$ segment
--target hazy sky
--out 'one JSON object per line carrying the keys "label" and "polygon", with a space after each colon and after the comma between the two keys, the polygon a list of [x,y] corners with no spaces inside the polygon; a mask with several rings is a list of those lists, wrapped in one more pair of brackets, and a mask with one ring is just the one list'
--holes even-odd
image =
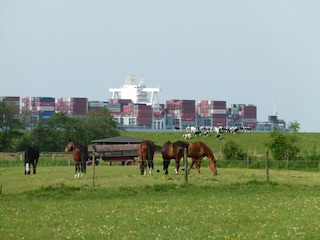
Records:
{"label": "hazy sky", "polygon": [[227,101],[227,107],[234,103],[255,104],[257,108],[259,121],[266,121],[274,111],[274,103],[277,102],[278,118],[289,121],[299,121],[302,132],[320,132],[320,112],[319,108],[320,80],[320,0],[303,0],[229,1],[214,0],[200,1],[177,0],[173,1],[154,1],[62,0],[47,1],[43,0],[0,0],[0,96],[8,96],[85,97],[91,100],[105,101],[111,98],[110,88],[118,88],[122,86],[127,76],[132,75],[143,79],[147,87],[160,87],[159,99],[161,104],[171,99],[220,100]]}

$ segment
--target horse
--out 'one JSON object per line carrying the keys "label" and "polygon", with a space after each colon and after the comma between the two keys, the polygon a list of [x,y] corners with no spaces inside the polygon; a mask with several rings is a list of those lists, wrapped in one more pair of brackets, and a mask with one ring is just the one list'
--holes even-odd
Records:
{"label": "horse", "polygon": [[169,141],[167,141],[163,146],[161,150],[161,152],[163,159],[163,171],[164,169],[166,176],[168,173],[168,168],[171,159],[175,159],[175,174],[178,174],[178,172],[180,165],[180,161],[183,155],[184,148],[188,148],[188,144],[186,142],[182,141],[177,141],[173,143]]}
{"label": "horse", "polygon": [[200,141],[194,142],[187,142],[179,141],[172,143],[168,141],[163,146],[161,151],[163,158],[163,163],[165,174],[168,174],[168,167],[171,159],[175,159],[175,173],[178,174],[179,167],[180,165],[180,161],[183,155],[184,148],[187,148],[187,157],[192,157],[192,162],[190,168],[186,171],[190,172],[195,163],[199,173],[200,173],[200,168],[201,162],[203,157],[207,157],[210,162],[210,168],[213,173],[217,176],[217,172],[216,161],[214,155],[211,149],[207,145]]}
{"label": "horse", "polygon": [[141,142],[138,148],[138,154],[140,161],[140,169],[141,175],[146,175],[146,169],[145,171],[146,166],[146,162],[147,160],[150,175],[152,175],[152,171],[154,167],[153,159],[154,157],[155,149],[155,145],[153,141],[147,140],[145,140]]}
{"label": "horse", "polygon": [[40,154],[39,148],[36,146],[28,146],[25,151],[25,176],[26,174],[30,175],[30,165],[32,165],[33,169],[33,174],[36,174],[36,167],[38,162],[39,156],[39,152]]}
{"label": "horse", "polygon": [[[87,145],[83,145],[78,143],[74,141],[69,138],[68,143],[65,149],[66,154],[67,153],[71,151],[73,156],[75,167],[75,178],[78,178],[83,177],[86,172],[86,164],[88,157],[88,149]],[[80,173],[81,170],[81,175]]]}
{"label": "horse", "polygon": [[189,169],[188,170],[189,173],[191,169],[195,163],[199,173],[200,173],[200,168],[201,162],[203,157],[207,157],[210,163],[210,165],[209,165],[212,172],[216,175],[217,175],[217,172],[216,161],[213,153],[209,146],[200,141],[196,141],[198,142],[187,142],[188,146],[187,156],[192,158],[192,162]]}

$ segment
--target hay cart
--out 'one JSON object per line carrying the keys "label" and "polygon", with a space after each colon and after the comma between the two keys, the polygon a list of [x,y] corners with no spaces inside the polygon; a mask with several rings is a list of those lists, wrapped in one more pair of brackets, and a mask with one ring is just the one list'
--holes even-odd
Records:
{"label": "hay cart", "polygon": [[119,137],[90,141],[93,143],[88,145],[88,152],[89,154],[88,165],[92,165],[93,153],[96,160],[102,160],[106,162],[110,162],[110,166],[114,162],[121,162],[125,166],[130,165],[134,165],[138,159],[138,148],[142,140],[142,139],[135,138],[123,136]]}

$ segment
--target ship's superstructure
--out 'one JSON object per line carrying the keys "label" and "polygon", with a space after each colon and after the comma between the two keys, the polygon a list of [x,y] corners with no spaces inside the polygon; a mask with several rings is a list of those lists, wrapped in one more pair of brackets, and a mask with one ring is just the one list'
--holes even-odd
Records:
{"label": "ship's superstructure", "polygon": [[131,75],[125,79],[125,84],[120,88],[110,88],[109,91],[112,92],[112,99],[131,99],[133,103],[138,104],[142,104],[151,105],[153,109],[159,108],[158,92],[160,92],[160,88],[146,88],[143,80],[141,78],[138,84],[136,82],[136,77]]}

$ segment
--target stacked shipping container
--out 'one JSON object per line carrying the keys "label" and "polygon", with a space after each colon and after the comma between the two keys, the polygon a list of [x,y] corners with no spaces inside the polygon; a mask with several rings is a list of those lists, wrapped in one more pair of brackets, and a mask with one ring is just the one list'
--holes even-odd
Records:
{"label": "stacked shipping container", "polygon": [[195,121],[195,114],[196,116],[195,107],[195,100],[170,100],[166,102],[166,107],[165,105],[167,115],[170,117],[181,117],[181,120],[184,121]]}
{"label": "stacked shipping container", "polygon": [[256,127],[257,123],[257,111],[256,106],[249,104],[242,106],[241,110],[242,114],[242,119],[243,126],[247,127],[248,126],[252,127]]}
{"label": "stacked shipping container", "polygon": [[49,97],[27,97],[22,99],[22,112],[25,113],[29,113],[33,115],[38,115],[40,121],[41,120],[47,120],[51,118],[55,111],[55,98]]}
{"label": "stacked shipping container", "polygon": [[229,107],[229,120],[235,122],[241,122],[243,126],[245,126],[256,127],[257,123],[257,107],[251,104],[233,104],[232,104],[230,109]]}
{"label": "stacked shipping container", "polygon": [[[22,113],[37,115],[39,120],[43,120],[50,119],[54,112],[64,112],[70,115],[85,115],[88,110],[99,111],[105,107],[108,108],[113,116],[135,119],[136,126],[152,126],[152,119],[171,118],[172,121],[167,122],[177,125],[196,125],[196,118],[211,118],[209,122],[216,126],[227,126],[227,117],[229,117],[229,123],[234,123],[239,122],[246,126],[255,127],[257,122],[257,110],[256,106],[249,104],[232,104],[228,110],[225,101],[201,100],[196,104],[196,100],[169,100],[154,112],[150,105],[142,104],[134,104],[131,99],[111,99],[106,103],[96,101],[88,102],[87,98],[61,98],[57,99],[49,97],[28,97],[22,99]],[[20,106],[20,97],[1,97],[0,100]],[[277,122],[276,116],[269,116],[269,122]]]}
{"label": "stacked shipping container", "polygon": [[[138,120],[131,122],[138,126],[146,126],[144,125],[151,126],[152,124],[152,117],[153,111],[151,106],[150,105],[142,104],[135,104],[129,99],[110,99],[107,105],[107,107],[113,116],[120,116],[124,118],[135,118]],[[125,121],[124,119],[124,122],[129,122],[131,121]]]}
{"label": "stacked shipping container", "polygon": [[206,100],[202,100],[198,102],[197,109],[198,117],[202,117],[213,118],[213,125],[216,126],[226,126],[226,101],[218,101]]}
{"label": "stacked shipping container", "polygon": [[94,101],[88,101],[88,112],[92,112],[97,113],[101,112],[101,110],[103,110],[105,106],[105,103],[104,102]]}
{"label": "stacked shipping container", "polygon": [[58,98],[56,102],[56,110],[59,111],[65,112],[70,115],[86,115],[86,114],[88,110],[88,99],[86,98]]}

